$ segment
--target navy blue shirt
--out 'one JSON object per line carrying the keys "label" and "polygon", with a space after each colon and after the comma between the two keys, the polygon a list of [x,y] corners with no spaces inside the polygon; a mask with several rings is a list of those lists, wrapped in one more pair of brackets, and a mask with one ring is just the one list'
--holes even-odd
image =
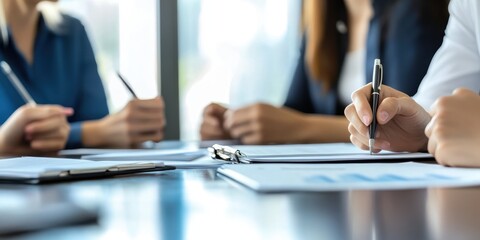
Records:
{"label": "navy blue shirt", "polygon": [[[375,15],[371,20],[367,38],[365,76],[368,84],[372,78],[372,67],[375,58],[380,58],[384,68],[384,76],[383,83],[403,92],[409,95],[415,95],[419,85],[427,71],[432,58],[442,43],[448,16],[438,22],[431,21],[417,5],[423,1],[413,0],[404,0],[400,1],[386,0],[374,0],[373,4]],[[306,113],[334,115],[343,115],[345,106],[340,101],[338,91],[338,78],[335,85],[326,92],[320,81],[309,76],[307,66],[305,62],[305,47],[308,40],[304,38],[299,59],[284,106]],[[338,64],[342,67],[348,46],[348,33],[337,32],[337,38],[339,45],[337,51],[339,58]],[[339,21],[348,22],[345,6],[342,6]],[[342,0],[337,3],[344,5]]]}
{"label": "navy blue shirt", "polygon": [[[77,19],[64,15],[64,20],[59,31],[53,31],[47,27],[44,18],[40,16],[34,47],[34,57],[31,65],[16,46],[10,34],[8,45],[0,43],[0,59],[6,61],[31,95],[38,104],[56,104],[73,108],[75,112],[69,119],[71,129],[67,144],[68,148],[81,147],[82,143],[81,135],[82,121],[99,119],[109,114],[105,92],[98,71],[92,48],[83,25]],[[16,109],[25,104],[22,98],[5,75],[1,72],[0,77],[0,123],[3,124]]]}

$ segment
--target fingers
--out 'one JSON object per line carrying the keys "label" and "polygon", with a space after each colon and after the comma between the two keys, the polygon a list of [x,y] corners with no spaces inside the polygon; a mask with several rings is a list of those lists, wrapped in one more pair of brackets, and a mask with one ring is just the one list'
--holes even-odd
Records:
{"label": "fingers", "polygon": [[155,97],[157,98],[149,99],[134,99],[129,102],[126,107],[132,107],[137,108],[141,110],[150,111],[160,110],[163,111],[164,107],[165,107],[163,99],[159,97]]}
{"label": "fingers", "polygon": [[[350,137],[350,141],[355,145],[361,149],[364,150],[369,150],[369,139],[368,132],[366,133],[359,133],[350,123],[348,129],[351,134]],[[377,134],[375,144],[373,150],[374,153],[380,152],[382,150],[390,150],[390,146],[389,142],[383,139],[381,139],[379,134],[377,131]]]}
{"label": "fingers", "polygon": [[428,152],[434,156],[435,158],[437,146],[437,141],[435,137],[432,137],[428,139]]}
{"label": "fingers", "polygon": [[268,144],[268,142],[263,138],[261,134],[257,132],[253,132],[253,133],[245,135],[241,138],[241,142],[244,144],[249,145],[251,145]]}
{"label": "fingers", "polygon": [[260,127],[258,123],[250,122],[240,125],[237,125],[231,129],[230,128],[230,133],[233,138],[237,139],[241,139],[245,136],[254,133],[260,133]]}
{"label": "fingers", "polygon": [[437,116],[433,116],[431,120],[427,125],[425,129],[425,135],[429,138],[431,137],[434,130],[435,124],[436,126]]}
{"label": "fingers", "polygon": [[218,120],[220,119],[210,116],[205,118],[204,117],[202,124],[201,123],[200,133],[202,140],[210,140],[221,139],[225,138],[226,133],[223,128],[223,124]]}
{"label": "fingers", "polygon": [[349,111],[348,114],[347,118],[351,118],[353,114],[356,114],[361,121],[365,126],[367,126],[371,123],[372,119],[372,112],[371,107],[369,102],[371,91],[371,84],[369,84],[365,86],[354,92],[351,97],[352,99],[352,104],[354,107],[355,112],[353,112]]}
{"label": "fingers", "polygon": [[478,96],[478,93],[476,93],[466,88],[458,88],[453,91],[453,95],[457,95],[470,96]]}
{"label": "fingers", "polygon": [[224,128],[230,131],[234,128],[238,126],[248,124],[251,122],[259,122],[265,115],[267,110],[276,110],[278,109],[270,105],[259,103],[261,104],[256,104],[252,105],[232,111],[230,110],[225,113],[225,117]]}
{"label": "fingers", "polygon": [[200,130],[201,140],[208,140],[221,139],[228,138],[227,134],[223,127],[224,115],[227,110],[228,109],[216,103],[212,103],[205,108],[203,114],[203,119]]}
{"label": "fingers", "polygon": [[25,105],[19,109],[21,112],[21,117],[25,119],[29,122],[32,121],[36,121],[56,116],[71,116],[74,112],[72,108],[66,108],[61,106],[53,105],[47,105],[33,106]]}
{"label": "fingers", "polygon": [[[344,113],[350,123],[349,126],[349,131],[351,127],[352,128],[356,130],[356,131],[366,137],[368,137],[368,128],[362,120],[360,120],[359,115],[358,115],[354,104],[350,104],[350,105],[346,107]],[[352,131],[349,132],[352,133]]]}
{"label": "fingers", "polygon": [[134,122],[137,121],[163,121],[165,117],[163,103],[158,99],[153,100],[131,100],[136,101],[135,103],[131,102],[123,109],[121,113],[126,120]]}
{"label": "fingers", "polygon": [[399,115],[406,117],[413,117],[420,114],[426,113],[426,111],[420,106],[410,97],[389,97],[384,99],[379,106],[378,111],[377,118],[379,124],[385,124],[389,122],[393,118]]}
{"label": "fingers", "polygon": [[63,116],[58,115],[53,117],[46,119],[35,121],[25,126],[25,133],[31,135],[39,135],[55,131],[60,127],[63,125],[66,126],[68,125],[64,116]]}
{"label": "fingers", "polygon": [[121,113],[124,117],[126,119],[130,121],[158,121],[164,119],[164,104],[162,99],[158,98],[143,100],[135,99],[130,101],[122,111]]}
{"label": "fingers", "polygon": [[240,125],[244,125],[252,120],[252,111],[251,107],[245,107],[234,111],[230,110],[225,113],[225,115],[224,128],[230,131],[235,127]]}
{"label": "fingers", "polygon": [[31,141],[30,144],[31,148],[38,151],[47,152],[57,151],[63,149],[65,146],[66,142],[64,138],[55,138],[51,139],[36,139]]}
{"label": "fingers", "polygon": [[222,118],[223,120],[223,116],[228,109],[225,107],[219,104],[215,103],[212,103],[205,107],[203,114],[204,117],[210,116],[214,116],[218,118]]}

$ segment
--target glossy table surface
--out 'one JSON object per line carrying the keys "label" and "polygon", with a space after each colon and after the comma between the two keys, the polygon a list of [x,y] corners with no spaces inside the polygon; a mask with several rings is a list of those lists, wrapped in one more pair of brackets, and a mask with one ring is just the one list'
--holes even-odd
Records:
{"label": "glossy table surface", "polygon": [[183,239],[480,239],[480,188],[407,190],[401,191],[368,191],[260,194],[217,175],[215,169],[197,169],[195,170],[177,170],[128,176],[117,178],[35,186],[0,184],[0,221],[9,221],[2,217],[1,212],[9,208],[8,196],[14,194],[22,196],[33,206],[41,206],[50,202],[66,199],[98,206],[98,223],[57,228],[31,233],[11,236],[12,239],[166,239],[170,240]]}

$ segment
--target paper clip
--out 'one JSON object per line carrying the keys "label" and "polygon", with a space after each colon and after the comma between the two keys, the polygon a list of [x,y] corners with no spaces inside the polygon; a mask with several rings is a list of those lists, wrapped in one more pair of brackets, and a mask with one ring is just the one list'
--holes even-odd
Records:
{"label": "paper clip", "polygon": [[228,146],[223,146],[218,144],[214,144],[213,146],[208,148],[208,151],[212,159],[221,160],[229,162],[233,164],[235,164],[242,163],[241,159],[246,157],[246,155],[239,150]]}

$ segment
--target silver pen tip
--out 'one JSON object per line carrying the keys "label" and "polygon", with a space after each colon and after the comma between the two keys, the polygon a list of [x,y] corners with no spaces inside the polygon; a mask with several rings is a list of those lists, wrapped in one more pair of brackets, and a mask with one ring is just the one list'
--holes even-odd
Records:
{"label": "silver pen tip", "polygon": [[373,148],[375,143],[375,139],[369,139],[369,150],[371,155],[373,155]]}

